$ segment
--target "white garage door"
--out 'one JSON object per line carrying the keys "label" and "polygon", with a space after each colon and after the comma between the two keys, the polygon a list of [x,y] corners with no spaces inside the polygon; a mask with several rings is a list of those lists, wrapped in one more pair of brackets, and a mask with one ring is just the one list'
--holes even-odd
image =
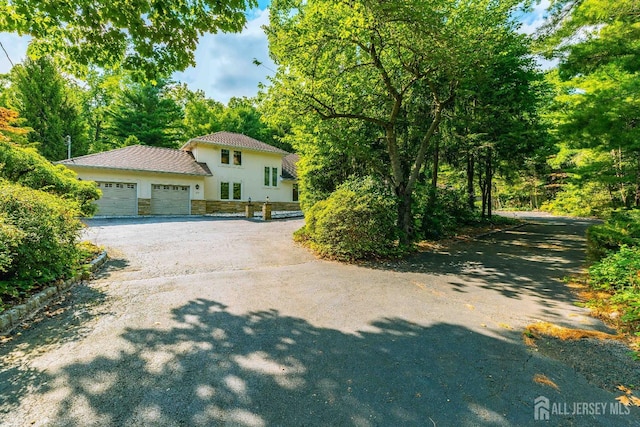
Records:
{"label": "white garage door", "polygon": [[130,183],[108,182],[97,182],[99,188],[102,192],[102,197],[96,201],[98,208],[97,215],[108,216],[134,216],[138,214],[137,207],[137,191],[136,184]]}
{"label": "white garage door", "polygon": [[152,184],[151,203],[151,215],[188,215],[190,212],[190,201],[189,186],[164,185]]}

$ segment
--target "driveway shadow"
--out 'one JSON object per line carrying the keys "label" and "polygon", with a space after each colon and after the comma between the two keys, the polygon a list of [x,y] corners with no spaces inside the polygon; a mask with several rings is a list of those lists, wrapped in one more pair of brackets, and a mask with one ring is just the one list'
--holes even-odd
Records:
{"label": "driveway shadow", "polygon": [[[533,400],[542,394],[552,401],[614,401],[614,395],[592,386],[569,368],[527,350],[521,343],[519,334],[503,331],[501,336],[483,335],[460,326],[444,323],[422,326],[398,318],[382,319],[371,324],[371,330],[354,334],[314,326],[303,319],[283,315],[275,310],[235,314],[216,301],[198,299],[173,310],[174,326],[169,328],[131,329],[121,335],[125,343],[115,357],[99,356],[67,365],[55,372],[33,371],[5,386],[3,393],[14,397],[3,402],[2,411],[8,418],[22,390],[30,388],[40,395],[37,400],[58,399],[57,412],[46,415],[52,425],[154,425],[317,426],[432,425],[443,426],[538,425],[534,419]],[[553,425],[631,425],[639,414],[635,410],[627,416],[554,416]],[[557,389],[533,382],[536,372],[546,375],[557,384]]]}
{"label": "driveway shadow", "polygon": [[416,254],[402,261],[371,264],[367,267],[394,271],[456,276],[448,283],[454,291],[462,293],[468,292],[470,285],[494,291],[508,298],[517,299],[536,297],[542,305],[553,307],[557,301],[572,302],[576,300],[575,296],[565,284],[563,279],[583,271],[585,260],[585,234],[587,227],[596,223],[595,221],[566,218],[537,218],[516,229],[500,232],[468,241],[454,243],[446,249]]}

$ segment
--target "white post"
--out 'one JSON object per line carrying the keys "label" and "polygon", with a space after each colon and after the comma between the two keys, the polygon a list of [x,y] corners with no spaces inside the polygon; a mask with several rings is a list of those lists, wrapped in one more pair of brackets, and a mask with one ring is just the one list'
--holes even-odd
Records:
{"label": "white post", "polygon": [[71,157],[71,136],[69,135],[67,135],[65,139],[66,139],[66,143],[68,150],[68,159],[72,158]]}

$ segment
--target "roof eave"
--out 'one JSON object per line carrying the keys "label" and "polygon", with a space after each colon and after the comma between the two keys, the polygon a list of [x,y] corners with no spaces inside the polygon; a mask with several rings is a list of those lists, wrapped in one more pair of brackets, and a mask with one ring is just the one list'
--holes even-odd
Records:
{"label": "roof eave", "polygon": [[67,167],[71,166],[85,168],[107,170],[113,170],[135,172],[155,173],[166,174],[180,175],[195,176],[200,176],[204,177],[209,176],[213,176],[212,172],[208,174],[206,173],[189,173],[170,171],[150,170],[144,169],[128,168],[124,168],[101,166],[87,165],[64,163],[60,163]]}
{"label": "roof eave", "polygon": [[181,147],[181,149],[192,148],[194,142],[208,145],[212,145],[226,148],[247,150],[257,152],[273,154],[278,156],[285,157],[291,154],[283,150],[282,151],[264,150],[248,147],[242,147],[221,143],[209,141],[201,140],[197,138],[194,138]]}

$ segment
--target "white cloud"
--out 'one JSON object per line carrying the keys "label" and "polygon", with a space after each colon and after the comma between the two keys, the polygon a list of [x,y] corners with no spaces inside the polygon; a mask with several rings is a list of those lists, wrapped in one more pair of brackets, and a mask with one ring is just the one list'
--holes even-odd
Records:
{"label": "white cloud", "polygon": [[534,33],[545,22],[546,18],[546,11],[550,4],[550,0],[541,0],[534,8],[531,12],[522,15],[518,18],[521,22],[521,25],[519,29],[519,32],[530,35]]}
{"label": "white cloud", "polygon": [[[208,97],[226,103],[231,97],[254,96],[258,93],[258,84],[266,81],[266,76],[271,74],[276,67],[269,57],[267,38],[261,27],[269,23],[269,10],[257,10],[251,14],[245,30],[238,34],[208,34],[202,37],[195,52],[196,66],[174,74],[174,79],[187,83],[192,90],[199,89],[203,90]],[[254,58],[261,62],[263,66],[258,66],[253,63]]]}

